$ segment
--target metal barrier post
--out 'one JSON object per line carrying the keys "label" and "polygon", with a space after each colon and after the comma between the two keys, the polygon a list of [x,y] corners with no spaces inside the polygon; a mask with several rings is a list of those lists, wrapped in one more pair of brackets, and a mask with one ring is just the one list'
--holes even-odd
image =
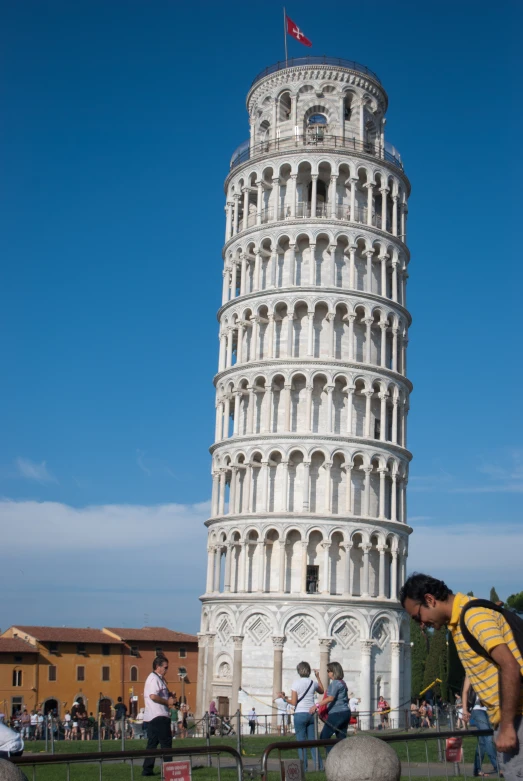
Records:
{"label": "metal barrier post", "polygon": [[47,754],[48,750],[48,719],[46,716],[44,719],[45,743],[45,751]]}
{"label": "metal barrier post", "polygon": [[237,750],[240,757],[242,753],[241,738],[241,713],[239,708],[236,713],[237,735]]}
{"label": "metal barrier post", "polygon": [[[441,731],[440,727],[439,712],[439,708],[437,704],[436,704],[434,709],[435,711],[436,729],[438,733]],[[438,762],[442,763],[443,759],[442,741],[439,738],[437,742],[438,744]]]}
{"label": "metal barrier post", "polygon": [[[453,731],[455,730],[454,715],[454,711],[452,705],[449,709],[449,722],[450,730]],[[457,776],[461,775],[460,774],[459,762],[454,762],[454,774]]]}
{"label": "metal barrier post", "polygon": [[101,713],[99,713],[98,718],[98,747],[100,754],[102,751],[102,736],[101,717]]}
{"label": "metal barrier post", "polygon": [[[210,719],[209,714],[210,713],[206,712],[205,717],[206,744],[209,750],[211,745],[210,734],[210,723],[209,725]],[[210,767],[212,765],[210,752],[207,755],[207,766]]]}
{"label": "metal barrier post", "polygon": [[[51,713],[51,720],[50,718],[51,728],[51,733],[50,737],[51,745],[51,754],[54,754],[54,717]],[[58,725],[58,730],[59,728],[59,720],[57,723]]]}
{"label": "metal barrier post", "polygon": [[125,717],[119,722],[122,724],[121,735],[121,748],[123,752],[125,749],[125,732],[126,722]]}
{"label": "metal barrier post", "polygon": [[[318,740],[318,714],[317,709],[314,713],[314,740]],[[319,750],[317,747],[314,751],[314,767],[315,771],[319,771]],[[305,759],[306,755],[307,749],[305,749]]]}

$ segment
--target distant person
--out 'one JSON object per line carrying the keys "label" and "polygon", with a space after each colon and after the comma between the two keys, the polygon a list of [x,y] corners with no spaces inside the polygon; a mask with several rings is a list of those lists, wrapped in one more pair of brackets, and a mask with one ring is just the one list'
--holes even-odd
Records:
{"label": "distant person", "polygon": [[[518,636],[523,635],[523,627],[516,616],[511,615],[491,602],[467,606],[474,599],[460,593],[454,595],[444,582],[423,574],[418,573],[409,577],[400,591],[401,604],[407,612],[421,627],[426,626],[439,630],[448,625],[465,672],[482,704],[486,706],[489,718],[495,730],[495,742],[501,761],[500,770],[508,781],[521,781],[523,774],[523,689],[522,685],[523,665],[523,653],[518,646],[517,639],[509,621],[513,622]],[[522,626],[518,634],[517,627]]]}
{"label": "distant person", "polygon": [[121,738],[125,733],[125,725],[127,710],[127,706],[123,702],[121,695],[117,700],[115,707],[115,739]]}
{"label": "distant person", "polygon": [[349,708],[351,712],[350,724],[354,727],[354,733],[356,733],[358,726],[358,716],[359,706],[361,702],[361,698],[357,697],[352,691],[349,696]]}
{"label": "distant person", "polygon": [[254,706],[249,713],[248,716],[248,722],[250,730],[250,735],[254,735],[255,733],[256,726],[257,722],[257,716]]}
{"label": "distant person", "polygon": [[286,733],[287,711],[287,703],[285,698],[285,694],[282,690],[278,695],[273,701],[276,706],[277,710],[277,725],[278,733],[285,735]]}
{"label": "distant person", "polygon": [[410,709],[410,724],[411,728],[416,728],[416,729],[420,727],[420,713],[418,704],[416,699],[412,699]]}
{"label": "distant person", "polygon": [[28,739],[30,738],[31,720],[31,716],[25,707],[20,718],[21,734],[23,738]]}
{"label": "distant person", "polygon": [[[159,743],[161,748],[172,748],[172,738],[170,724],[170,716],[169,709],[175,704],[175,697],[170,693],[164,677],[169,667],[168,660],[163,656],[156,656],[153,662],[153,670],[145,681],[144,694],[145,707],[144,720],[147,724],[147,732],[148,740],[146,749],[156,749]],[[153,776],[154,765],[155,761],[154,757],[146,757],[143,764],[142,776]]]}
{"label": "distant person", "polygon": [[389,705],[384,696],[380,696],[378,702],[377,709],[380,715],[380,728],[384,729],[389,726]]}

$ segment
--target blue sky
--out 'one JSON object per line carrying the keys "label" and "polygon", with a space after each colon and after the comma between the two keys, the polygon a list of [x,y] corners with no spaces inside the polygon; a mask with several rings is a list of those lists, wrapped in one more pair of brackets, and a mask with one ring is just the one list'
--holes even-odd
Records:
{"label": "blue sky", "polygon": [[[1,28],[0,215],[3,264],[0,307],[3,365],[0,454],[1,590],[11,595],[0,604],[0,628],[16,622],[96,625],[161,624],[196,632],[206,562],[204,526],[210,494],[209,455],[214,429],[213,375],[217,365],[217,311],[221,294],[221,251],[224,231],[223,184],[232,150],[249,135],[244,99],[254,75],[283,56],[282,9],[279,4],[93,0],[3,3]],[[518,2],[379,2],[322,6],[306,0],[286,9],[313,42],[311,51],[289,40],[289,55],[326,54],[354,59],[377,71],[390,97],[386,138],[400,149],[413,189],[409,210],[411,260],[408,300],[413,319],[409,347],[409,375],[414,384],[409,421],[409,445],[414,454],[409,485],[409,513],[414,530],[409,566],[444,575],[452,586],[485,594],[494,583],[502,596],[523,588],[518,562],[522,545],[523,454],[521,404],[520,296],[523,282],[516,224],[521,221],[521,48],[517,39],[523,15]]]}

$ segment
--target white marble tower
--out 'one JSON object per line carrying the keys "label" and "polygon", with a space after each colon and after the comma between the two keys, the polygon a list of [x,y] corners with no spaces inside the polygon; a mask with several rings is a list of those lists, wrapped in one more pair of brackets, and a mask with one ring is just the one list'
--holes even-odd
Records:
{"label": "white marble tower", "polygon": [[212,698],[232,713],[237,709],[239,685],[251,695],[258,713],[269,713],[275,691],[289,689],[298,661],[306,660],[324,671],[329,659],[341,662],[349,689],[362,698],[361,711],[373,711],[380,693],[396,708],[410,697],[410,650],[407,626],[396,595],[405,577],[408,542],[406,491],[408,474],[407,417],[411,384],[405,375],[409,317],[405,301],[409,252],[406,245],[407,201],[411,189],[398,153],[384,138],[388,98],[378,77],[358,62],[311,57],[274,65],[256,77],[247,96],[251,138],[234,153],[225,185],[226,210],[222,306],[219,311],[219,368],[216,377],[216,433],[212,453],[213,495],[208,530],[208,572],[202,610],[199,665],[199,714],[206,711]]}

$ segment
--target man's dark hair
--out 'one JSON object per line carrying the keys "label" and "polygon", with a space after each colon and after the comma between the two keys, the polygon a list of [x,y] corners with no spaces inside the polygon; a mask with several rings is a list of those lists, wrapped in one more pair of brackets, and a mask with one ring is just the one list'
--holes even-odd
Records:
{"label": "man's dark hair", "polygon": [[122,698],[120,695],[118,698],[118,702],[122,702]]}
{"label": "man's dark hair", "polygon": [[436,579],[422,573],[413,573],[406,581],[399,593],[400,601],[403,607],[407,598],[408,598],[419,604],[425,604],[425,595],[430,594],[439,601],[446,601],[449,595],[453,593],[442,580]]}
{"label": "man's dark hair", "polygon": [[154,658],[153,663],[153,671],[164,664],[167,660],[167,658],[163,655],[159,655]]}

